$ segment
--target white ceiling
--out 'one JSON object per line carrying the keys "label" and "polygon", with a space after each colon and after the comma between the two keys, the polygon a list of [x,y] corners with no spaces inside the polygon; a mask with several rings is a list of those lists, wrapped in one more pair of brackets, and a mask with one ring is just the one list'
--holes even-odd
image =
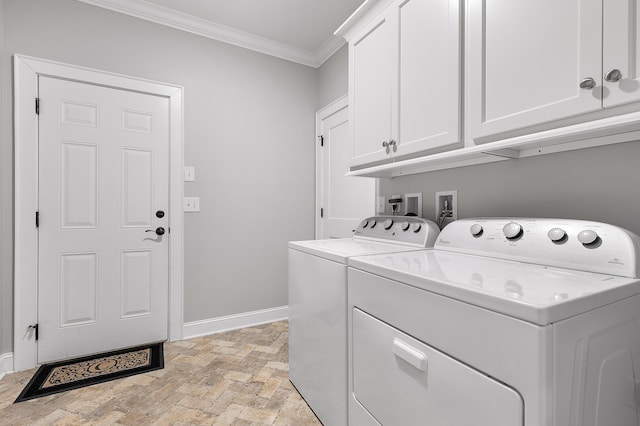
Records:
{"label": "white ceiling", "polygon": [[332,34],[365,0],[78,0],[80,1],[188,31],[311,66],[317,67],[340,47],[345,42],[340,38]]}

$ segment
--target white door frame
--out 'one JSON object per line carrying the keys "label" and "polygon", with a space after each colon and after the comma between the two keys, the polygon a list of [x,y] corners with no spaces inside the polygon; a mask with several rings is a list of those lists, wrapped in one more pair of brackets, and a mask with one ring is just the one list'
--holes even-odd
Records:
{"label": "white door frame", "polygon": [[[345,108],[349,107],[348,96],[349,95],[345,94],[330,103],[316,112],[315,122],[316,124],[316,137],[315,144],[316,148],[315,153],[316,157],[315,182],[316,203],[315,216],[315,237],[317,240],[322,233],[322,221],[320,217],[320,209],[322,206],[322,190],[321,183],[322,173],[320,161],[322,154],[322,148],[317,138],[322,134],[322,122],[327,118]],[[379,192],[379,179],[375,179],[375,191],[376,197]],[[348,152],[352,153],[352,145]],[[352,144],[354,141],[348,141]],[[350,127],[353,124],[349,123]],[[373,203],[375,204],[375,197]],[[374,206],[374,212],[376,211]]]}
{"label": "white door frame", "polygon": [[171,234],[169,244],[169,341],[182,339],[183,311],[183,214],[182,209],[183,187],[183,87],[72,65],[20,55],[14,55],[14,168],[14,371],[21,371],[37,366],[37,348],[34,333],[29,330],[29,325],[36,324],[38,316],[37,298],[38,282],[38,235],[35,223],[35,213],[38,209],[38,120],[35,111],[35,101],[38,91],[38,75],[65,79],[79,82],[129,90],[168,98],[170,107],[169,140],[169,214]]}

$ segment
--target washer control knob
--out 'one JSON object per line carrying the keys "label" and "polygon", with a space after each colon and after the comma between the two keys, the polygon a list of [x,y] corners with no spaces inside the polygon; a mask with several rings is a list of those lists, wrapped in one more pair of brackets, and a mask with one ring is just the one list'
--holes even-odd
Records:
{"label": "washer control knob", "polygon": [[376,220],[371,220],[370,222],[369,220],[369,225],[370,229],[376,228],[375,227],[377,223]]}
{"label": "washer control knob", "polygon": [[598,237],[598,235],[595,231],[591,230],[582,230],[578,235],[578,239],[583,245],[587,245],[592,244],[597,241]]}
{"label": "washer control knob", "polygon": [[503,227],[503,233],[507,239],[511,240],[516,239],[520,237],[523,231],[522,226],[519,224],[515,222],[510,222]]}
{"label": "washer control knob", "polygon": [[385,230],[387,230],[391,228],[393,226],[394,222],[392,219],[388,219],[384,221],[383,225]]}
{"label": "washer control knob", "polygon": [[362,224],[362,228],[366,228],[368,226],[369,222],[368,220],[363,220]]}
{"label": "washer control knob", "polygon": [[411,227],[414,233],[419,233],[422,228],[422,224],[418,223],[413,223]]}
{"label": "washer control knob", "polygon": [[470,227],[470,231],[471,233],[474,237],[478,237],[482,235],[483,231],[483,227],[482,226],[478,224],[475,224]]}
{"label": "washer control knob", "polygon": [[566,234],[566,233],[563,229],[559,228],[551,228],[553,229],[549,230],[547,234],[550,240],[554,242],[558,242],[563,240],[565,238]]}
{"label": "washer control knob", "polygon": [[403,231],[407,231],[408,230],[410,226],[409,222],[406,222],[406,221],[401,224],[401,228]]}

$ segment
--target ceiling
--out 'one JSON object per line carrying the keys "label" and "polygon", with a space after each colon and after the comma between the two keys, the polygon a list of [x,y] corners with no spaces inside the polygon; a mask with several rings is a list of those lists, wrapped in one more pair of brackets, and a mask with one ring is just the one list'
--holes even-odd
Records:
{"label": "ceiling", "polygon": [[152,21],[282,58],[314,67],[318,67],[344,44],[344,40],[332,34],[365,0],[106,0],[78,0],[80,1]]}

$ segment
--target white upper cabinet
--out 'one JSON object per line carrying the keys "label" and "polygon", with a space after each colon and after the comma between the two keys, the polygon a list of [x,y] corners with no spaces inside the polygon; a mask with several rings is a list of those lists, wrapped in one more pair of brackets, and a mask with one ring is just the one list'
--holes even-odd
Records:
{"label": "white upper cabinet", "polygon": [[604,0],[603,41],[604,45],[602,66],[603,74],[603,106],[606,108],[640,100],[640,35],[638,25],[640,21],[640,10],[637,0]]}
{"label": "white upper cabinet", "polygon": [[400,0],[394,2],[363,27],[349,41],[349,92],[351,103],[351,115],[353,150],[352,167],[431,150],[452,148],[461,142],[461,97],[460,0]]}
{"label": "white upper cabinet", "polygon": [[349,83],[351,138],[353,144],[352,165],[368,163],[386,159],[390,151],[389,144],[395,132],[392,108],[397,90],[393,82],[396,77],[394,64],[395,56],[393,41],[396,23],[392,22],[394,17],[392,13],[385,13],[366,26],[352,41],[349,46]]}
{"label": "white upper cabinet", "polygon": [[[390,177],[557,152],[640,140],[640,0],[369,0],[336,32],[349,40],[349,70],[351,175]],[[464,100],[461,90],[464,71]]]}
{"label": "white upper cabinet", "polygon": [[[637,74],[639,64],[637,24],[638,20],[637,0],[468,0],[468,61],[467,66],[468,88],[467,111],[469,116],[470,136],[476,143],[510,136],[509,132],[520,130],[521,134],[563,125],[562,120],[640,99],[640,84]],[[582,121],[579,116],[573,122]]]}
{"label": "white upper cabinet", "polygon": [[399,107],[397,116],[399,121],[398,146],[398,154],[405,154],[438,148],[455,144],[461,141],[461,82],[462,76],[460,38],[461,30],[460,0],[405,0],[394,4],[394,10],[398,17],[399,33],[398,47],[399,63]]}

